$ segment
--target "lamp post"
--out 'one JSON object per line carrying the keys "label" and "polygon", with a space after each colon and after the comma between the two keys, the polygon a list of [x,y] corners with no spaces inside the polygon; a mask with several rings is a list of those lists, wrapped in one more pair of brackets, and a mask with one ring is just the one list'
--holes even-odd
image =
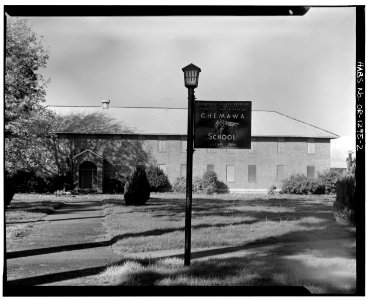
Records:
{"label": "lamp post", "polygon": [[195,98],[194,94],[194,90],[198,85],[199,74],[202,70],[195,65],[191,64],[182,69],[184,73],[184,77],[185,87],[188,88],[188,117],[187,140],[187,158],[186,185],[186,203],[185,226],[185,246],[184,265],[189,267],[190,263],[191,235],[191,221],[192,199],[192,178],[193,156],[194,149],[193,148],[194,122],[194,102]]}

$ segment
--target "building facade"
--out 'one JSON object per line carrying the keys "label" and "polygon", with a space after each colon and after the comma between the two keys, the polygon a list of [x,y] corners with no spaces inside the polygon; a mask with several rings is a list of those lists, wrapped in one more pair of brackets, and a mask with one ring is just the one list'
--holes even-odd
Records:
{"label": "building facade", "polygon": [[[104,192],[104,184],[111,177],[124,177],[129,175],[137,165],[156,165],[165,171],[171,183],[175,181],[177,177],[186,176],[186,143],[187,109],[151,108],[110,108],[105,102],[104,107],[67,107],[55,106],[50,108],[63,117],[80,121],[74,123],[75,127],[68,127],[68,121],[57,133],[60,141],[66,141],[73,144],[72,171],[76,188],[81,189],[93,189],[99,192]],[[272,185],[281,186],[282,180],[293,174],[302,174],[315,178],[319,173],[330,169],[330,140],[339,136],[325,130],[273,111],[252,111],[252,138],[251,149],[195,149],[193,160],[193,177],[202,176],[205,171],[212,170],[216,172],[219,180],[225,182],[231,191],[237,192],[265,190]],[[86,119],[95,120],[90,127],[86,125]],[[101,121],[101,126],[96,126],[97,119]]]}

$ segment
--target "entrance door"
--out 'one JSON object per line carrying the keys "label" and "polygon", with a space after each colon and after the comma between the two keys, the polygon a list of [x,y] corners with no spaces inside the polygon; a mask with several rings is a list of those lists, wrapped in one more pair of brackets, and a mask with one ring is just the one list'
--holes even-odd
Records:
{"label": "entrance door", "polygon": [[87,161],[85,161],[80,165],[79,170],[79,187],[83,189],[91,189],[96,181],[97,169],[96,165],[91,162]]}

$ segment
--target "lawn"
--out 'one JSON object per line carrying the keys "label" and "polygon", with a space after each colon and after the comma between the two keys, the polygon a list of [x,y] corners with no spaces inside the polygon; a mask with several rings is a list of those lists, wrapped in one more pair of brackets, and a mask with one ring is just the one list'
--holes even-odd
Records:
{"label": "lawn", "polygon": [[20,239],[32,230],[32,226],[56,208],[69,202],[80,202],[84,200],[100,202],[105,216],[101,221],[105,231],[105,240],[113,242],[109,248],[123,258],[121,262],[107,267],[104,272],[97,275],[81,277],[78,282],[83,285],[151,285],[180,286],[185,285],[206,286],[305,286],[310,292],[318,294],[350,294],[355,292],[356,276],[356,257],[355,228],[334,222],[332,207],[335,197],[330,195],[317,196],[245,194],[203,195],[193,195],[192,224],[192,262],[190,267],[183,267],[185,200],[185,195],[170,193],[151,194],[151,199],[143,206],[126,206],[122,195],[73,195],[60,196],[50,195],[16,194],[11,206],[6,210],[7,236]]}
{"label": "lawn", "polygon": [[[278,195],[273,197],[265,195],[231,195],[205,196],[194,196],[192,212],[192,248],[203,248],[237,246],[252,242],[269,243],[278,237],[280,241],[293,241],[320,238],[327,235],[328,218],[332,220],[331,208],[334,200],[334,196],[296,196]],[[183,247],[184,239],[185,195],[163,194],[155,194],[145,206],[130,206],[118,205],[117,201],[108,202],[105,207],[106,216],[104,223],[109,239],[115,238],[116,242],[113,247],[114,251],[121,253],[154,251],[158,250],[179,249]]]}
{"label": "lawn", "polygon": [[335,223],[332,211],[334,196],[260,195],[221,195],[213,196],[197,195],[193,196],[192,225],[192,251],[194,259],[190,268],[184,267],[182,257],[170,257],[161,259],[143,260],[135,259],[135,253],[148,253],[154,251],[180,249],[180,254],[184,247],[184,227],[185,205],[184,194],[154,194],[145,206],[124,206],[122,201],[106,200],[104,225],[107,233],[107,238],[115,241],[111,248],[117,253],[134,258],[112,266],[95,278],[95,284],[110,285],[226,285],[259,286],[282,285],[305,286],[313,293],[323,294],[332,293],[353,293],[355,289],[356,262],[355,257],[355,232],[353,228]]}

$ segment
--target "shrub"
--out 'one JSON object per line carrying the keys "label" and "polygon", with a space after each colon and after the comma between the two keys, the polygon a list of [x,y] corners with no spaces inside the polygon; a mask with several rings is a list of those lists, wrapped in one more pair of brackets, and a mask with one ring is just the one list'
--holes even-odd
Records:
{"label": "shrub", "polygon": [[302,194],[305,189],[307,178],[306,176],[299,174],[295,174],[284,180],[283,179],[281,191],[282,193],[293,194]]}
{"label": "shrub", "polygon": [[336,199],[333,205],[333,210],[337,221],[342,221],[346,223],[350,223],[355,224],[355,201],[356,179],[353,174],[346,174],[337,181],[336,192]]}
{"label": "shrub", "polygon": [[21,193],[30,193],[35,192],[40,193],[47,192],[47,184],[45,181],[45,179],[38,176],[33,172],[29,171],[19,170],[9,178],[12,181],[15,191]]}
{"label": "shrub", "polygon": [[45,178],[46,186],[46,191],[52,193],[59,190],[70,191],[73,189],[73,178],[71,172],[69,172],[65,175],[56,175],[49,177]]}
{"label": "shrub", "polygon": [[185,193],[186,191],[186,178],[184,177],[177,177],[175,181],[172,186],[172,188],[174,192]]}
{"label": "shrub", "polygon": [[[174,192],[185,193],[186,191],[186,177],[178,177],[173,184],[172,188]],[[195,177],[193,180],[192,185],[192,192],[195,193],[201,193],[203,189],[203,181],[199,177]]]}
{"label": "shrub", "polygon": [[229,193],[229,189],[227,185],[227,184],[224,183],[224,182],[217,180],[216,184],[217,192],[218,193]]}
{"label": "shrub", "polygon": [[268,195],[274,195],[276,192],[277,187],[275,185],[271,185],[268,189]]}
{"label": "shrub", "polygon": [[11,202],[16,191],[15,190],[13,182],[11,177],[8,173],[7,171],[4,172],[5,177],[4,186],[4,193],[5,207],[7,207]]}
{"label": "shrub", "polygon": [[[202,178],[196,177],[193,180],[192,192],[197,193],[201,193],[212,194],[216,192],[223,193],[228,193],[229,190],[226,184],[222,182],[217,180],[217,176],[215,172],[205,172]],[[172,186],[173,191],[175,192],[186,193],[186,177],[178,177],[175,181]]]}
{"label": "shrub", "polygon": [[203,192],[204,188],[204,183],[202,178],[196,177],[193,180],[192,185],[192,189],[193,193],[195,193],[199,194]]}
{"label": "shrub", "polygon": [[218,179],[217,178],[217,174],[213,171],[206,171],[203,175],[203,191],[207,194],[212,194],[216,192],[217,192],[217,183]]}
{"label": "shrub", "polygon": [[171,185],[169,181],[168,177],[163,171],[163,170],[156,166],[150,166],[147,171],[147,176],[150,187],[150,191],[159,192],[171,190]]}
{"label": "shrub", "polygon": [[108,178],[104,180],[104,185],[103,187],[104,193],[113,194],[120,194],[124,193],[125,180],[121,178]]}
{"label": "shrub", "polygon": [[144,205],[150,196],[150,188],[149,184],[144,167],[138,166],[135,171],[130,177],[127,188],[127,192],[124,195],[126,205]]}
{"label": "shrub", "polygon": [[281,193],[292,194],[325,194],[325,184],[322,178],[308,178],[304,175],[300,174],[295,174],[284,180],[282,184]]}
{"label": "shrub", "polygon": [[325,190],[325,194],[335,194],[336,192],[336,184],[341,175],[334,171],[330,170],[319,174],[318,179],[321,180]]}

